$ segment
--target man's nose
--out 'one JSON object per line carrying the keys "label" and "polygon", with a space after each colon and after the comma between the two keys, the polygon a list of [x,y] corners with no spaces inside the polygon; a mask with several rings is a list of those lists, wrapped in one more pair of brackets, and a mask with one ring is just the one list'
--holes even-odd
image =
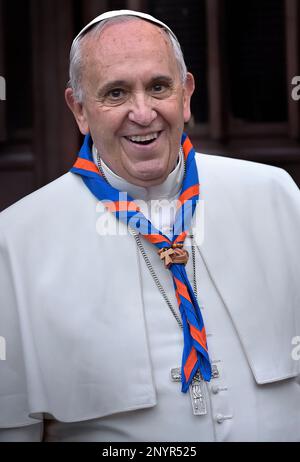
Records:
{"label": "man's nose", "polygon": [[156,117],[157,117],[157,113],[154,107],[153,99],[149,96],[143,93],[139,93],[134,96],[132,101],[128,116],[129,120],[133,122],[142,126],[149,126]]}

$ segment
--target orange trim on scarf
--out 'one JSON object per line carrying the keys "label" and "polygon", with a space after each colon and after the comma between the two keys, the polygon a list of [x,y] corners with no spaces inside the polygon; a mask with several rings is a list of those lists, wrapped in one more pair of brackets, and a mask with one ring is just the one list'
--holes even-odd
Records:
{"label": "orange trim on scarf", "polygon": [[189,153],[193,147],[191,142],[189,138],[187,137],[184,142],[182,148],[183,146],[183,149],[185,160],[187,159]]}
{"label": "orange trim on scarf", "polygon": [[94,163],[94,162],[85,159],[79,158],[78,157],[74,165],[74,168],[82,169],[90,171],[99,174],[101,177],[101,175],[98,169]]}
{"label": "orange trim on scarf", "polygon": [[145,233],[144,237],[149,241],[154,244],[165,242],[166,242],[170,245],[171,245],[171,241],[167,238],[163,236],[157,234],[151,235],[146,235]]}
{"label": "orange trim on scarf", "polygon": [[187,383],[189,379],[193,369],[198,359],[197,354],[195,347],[192,347],[191,351],[186,361],[184,368],[184,373],[186,381]]}
{"label": "orange trim on scarf", "polygon": [[203,327],[201,332],[191,324],[189,323],[191,335],[207,352],[206,336],[204,327]]}
{"label": "orange trim on scarf", "polygon": [[178,304],[179,307],[181,303],[181,301],[180,297],[178,291],[178,290],[175,290],[175,293]]}
{"label": "orange trim on scarf", "polygon": [[187,232],[185,231],[183,232],[175,239],[174,244],[180,242],[184,242],[185,239],[187,235]]}
{"label": "orange trim on scarf", "polygon": [[181,282],[181,281],[174,276],[175,283],[177,287],[178,293],[186,299],[191,303],[191,300],[189,295],[188,290],[185,284]]}
{"label": "orange trim on scarf", "polygon": [[[178,204],[178,208],[186,202],[186,201],[199,194],[199,184],[197,184],[192,186],[191,186],[187,189],[179,196],[177,204]],[[178,203],[179,201],[179,205]]]}

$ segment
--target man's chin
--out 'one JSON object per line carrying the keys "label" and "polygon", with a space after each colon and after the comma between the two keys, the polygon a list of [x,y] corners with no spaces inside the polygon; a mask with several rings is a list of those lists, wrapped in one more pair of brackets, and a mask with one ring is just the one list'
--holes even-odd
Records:
{"label": "man's chin", "polygon": [[168,166],[161,162],[152,160],[148,162],[141,162],[130,166],[131,168],[126,169],[128,174],[131,178],[131,182],[138,185],[143,186],[143,184],[151,186],[160,184],[165,181],[169,173],[168,170]]}
{"label": "man's chin", "polygon": [[159,170],[144,170],[132,172],[130,176],[132,178],[130,182],[139,186],[149,187],[158,185],[164,182],[168,175],[168,173],[165,169],[161,169]]}

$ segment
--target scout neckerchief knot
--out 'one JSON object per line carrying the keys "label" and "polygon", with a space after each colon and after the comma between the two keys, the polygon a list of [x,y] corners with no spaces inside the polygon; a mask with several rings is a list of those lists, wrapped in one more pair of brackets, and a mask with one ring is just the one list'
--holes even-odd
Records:
{"label": "scout neckerchief knot", "polygon": [[179,197],[174,226],[171,240],[152,225],[141,212],[133,198],[126,196],[126,200],[119,200],[122,196],[120,191],[112,187],[103,177],[93,161],[92,150],[92,138],[87,135],[71,172],[80,175],[88,188],[104,205],[110,211],[120,220],[134,229],[146,239],[156,246],[161,257],[172,274],[177,299],[182,319],[184,339],[184,346],[182,360],[181,378],[183,392],[187,391],[195,375],[199,369],[204,380],[209,381],[211,377],[211,366],[208,354],[205,328],[199,306],[187,276],[185,266],[187,253],[182,247],[190,226],[199,196],[199,189],[198,174],[196,166],[194,149],[188,137],[183,133],[182,140],[182,146],[185,158],[186,170],[181,192]]}

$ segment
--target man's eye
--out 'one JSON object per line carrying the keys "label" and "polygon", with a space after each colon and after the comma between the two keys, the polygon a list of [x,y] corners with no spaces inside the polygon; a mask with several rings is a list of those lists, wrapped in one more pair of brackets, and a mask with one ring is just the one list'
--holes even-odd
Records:
{"label": "man's eye", "polygon": [[153,91],[157,93],[159,93],[163,92],[166,88],[166,86],[162,84],[155,84],[153,87]]}
{"label": "man's eye", "polygon": [[152,84],[151,90],[152,96],[159,99],[166,98],[170,96],[172,92],[172,85],[168,83],[157,83],[153,85]]}
{"label": "man's eye", "polygon": [[110,90],[107,94],[108,98],[112,99],[113,100],[117,100],[122,99],[125,95],[125,94],[124,90],[120,89],[112,89],[114,90]]}

